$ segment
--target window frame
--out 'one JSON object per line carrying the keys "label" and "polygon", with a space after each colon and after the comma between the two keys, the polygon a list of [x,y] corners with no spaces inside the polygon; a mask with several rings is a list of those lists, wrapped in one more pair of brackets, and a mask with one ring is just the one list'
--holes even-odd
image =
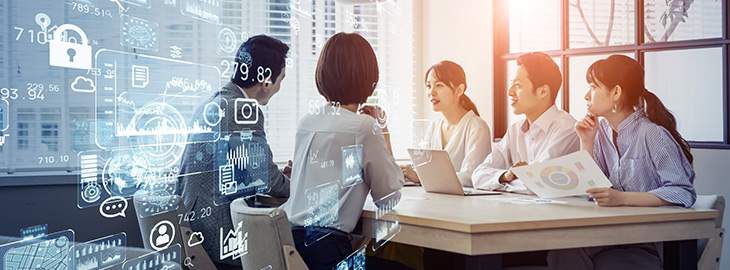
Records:
{"label": "window frame", "polygon": [[[0,168],[0,187],[19,185],[37,185],[74,184],[79,180],[57,182],[48,179],[55,179],[60,176],[73,176],[74,180],[79,173],[78,162],[73,160],[78,153],[89,149],[81,149],[86,145],[76,145],[74,134],[74,119],[78,116],[79,120],[86,119],[87,112],[74,111],[74,107],[68,105],[67,99],[72,98],[67,94],[63,94],[59,104],[61,109],[59,119],[51,121],[42,119],[43,112],[41,108],[58,107],[55,105],[51,106],[47,103],[29,105],[25,104],[21,106],[13,105],[5,112],[8,121],[6,123],[11,126],[3,133],[7,135],[5,144],[0,147],[0,160],[5,153],[9,156],[22,152],[31,152],[40,156],[49,156],[72,155],[71,161],[65,165],[49,166],[19,166],[8,161],[7,165],[0,162],[4,167]],[[221,24],[230,27],[234,25],[245,24],[247,28],[235,29],[239,31],[270,35],[278,38],[294,48],[292,41],[295,35],[291,34],[288,22],[289,18],[282,15],[272,17],[271,13],[294,13],[289,7],[289,0],[281,1],[268,0],[261,3],[266,11],[261,11],[266,20],[259,23],[241,23],[240,20],[252,17],[248,12],[252,9],[250,5],[245,3],[234,7],[247,14],[225,15],[223,10],[222,20],[231,20],[235,21]],[[334,0],[318,0],[312,5],[324,3],[324,13],[316,15],[325,18],[329,18],[333,21],[324,20],[324,26],[316,30],[324,30],[324,35],[330,36],[339,31],[353,32],[360,32],[375,31],[378,36],[375,40],[383,40],[385,35],[394,35],[383,29],[381,34],[379,29],[363,28],[354,30],[343,29],[347,23],[344,19],[334,17],[346,14],[342,11],[348,7],[353,10],[359,4],[342,4]],[[169,28],[162,31],[173,33],[170,36],[191,30],[200,22],[191,19],[190,25],[186,23],[171,24]],[[361,17],[366,15],[366,19],[360,20],[360,24],[372,24],[395,25],[396,19],[387,19],[382,22],[369,19],[368,12],[362,13],[362,6],[359,13],[354,15]],[[420,5],[419,0],[405,3],[413,19],[413,29],[417,26],[417,18],[420,18],[420,9],[415,7]],[[34,117],[32,121],[17,121],[18,108],[33,108],[32,112],[26,112]],[[286,21],[286,32],[272,32],[271,28],[277,26],[270,24],[272,20]],[[48,146],[42,132],[50,132],[52,139],[51,143],[58,148],[57,151],[40,151]],[[373,16],[380,17],[381,13],[374,3],[360,3],[365,5],[364,9],[372,8],[372,12],[378,12]],[[19,129],[17,126],[20,122],[26,126],[22,131],[26,133],[23,137],[18,136]],[[26,149],[17,149],[18,139],[26,141]],[[281,160],[274,159],[274,163],[281,167],[286,164],[287,159],[281,158]],[[293,58],[299,61],[307,61],[305,55],[297,53]],[[11,41],[5,47],[10,51],[14,51],[15,46],[21,46]],[[93,146],[94,132],[93,122],[89,128],[91,142]],[[412,39],[414,45],[418,44],[415,32],[409,34],[408,39]],[[229,59],[229,57],[215,54],[211,57],[217,57],[216,63],[222,59]],[[276,10],[270,5],[284,5],[286,10]],[[159,52],[139,52],[140,55],[150,55],[157,56]],[[95,114],[93,105],[89,111],[92,122]],[[413,62],[418,59],[418,53],[414,51],[411,56]],[[420,91],[415,91],[411,94],[417,101]],[[56,125],[50,129],[44,128],[44,124]],[[297,91],[297,100],[302,97],[302,91]],[[412,68],[413,72],[417,72],[417,65],[413,64]],[[379,45],[376,41],[371,45],[377,49]],[[418,107],[416,101],[408,106]],[[388,18],[396,18],[394,14],[388,14]],[[408,84],[413,84],[413,80],[407,79]],[[323,33],[316,33],[313,37],[321,35]],[[296,110],[306,114],[306,110]],[[186,59],[193,62],[201,62],[196,60]],[[2,59],[10,61],[13,57]],[[300,106],[301,102],[297,101],[296,106]],[[298,116],[293,120],[298,123]],[[383,79],[381,74],[381,82],[384,86]],[[366,34],[365,38],[371,41]],[[226,79],[221,86],[227,81]],[[20,5],[21,10],[23,5]],[[165,56],[161,57],[170,58]]]}
{"label": "window frame", "polygon": [[[543,51],[550,56],[560,58],[563,82],[562,89],[562,109],[570,111],[570,87],[569,79],[570,71],[570,57],[618,53],[632,53],[642,66],[644,65],[644,56],[646,52],[651,52],[690,49],[711,48],[722,48],[723,82],[723,131],[723,142],[689,141],[691,148],[708,149],[730,149],[730,74],[730,15],[730,3],[722,0],[722,37],[650,43],[644,43],[644,0],[634,0],[635,8],[635,38],[633,44],[582,48],[570,48],[569,15],[570,9],[569,0],[560,0],[561,44],[560,49],[547,51]],[[494,78],[493,87],[494,103],[493,109],[494,137],[497,142],[506,132],[509,123],[507,122],[509,110],[507,101],[507,61],[515,60],[522,52],[510,53],[509,48],[509,0],[495,0],[493,4],[493,31],[494,35],[493,46],[494,61],[493,66]]]}

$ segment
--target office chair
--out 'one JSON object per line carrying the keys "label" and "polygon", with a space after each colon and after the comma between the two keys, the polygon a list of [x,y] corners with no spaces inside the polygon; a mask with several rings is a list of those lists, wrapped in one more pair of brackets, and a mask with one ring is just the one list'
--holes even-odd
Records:
{"label": "office chair", "polygon": [[710,209],[717,210],[719,214],[715,221],[715,230],[714,237],[709,239],[701,239],[697,241],[698,253],[698,269],[701,270],[720,270],[720,259],[722,251],[724,232],[724,228],[722,227],[724,210],[725,206],[725,201],[723,195],[699,195],[693,207],[696,209]]}
{"label": "office chair", "polygon": [[248,234],[248,241],[255,244],[255,248],[248,249],[247,253],[241,256],[243,269],[272,269],[295,270],[308,270],[307,266],[295,248],[290,225],[286,214],[282,209],[276,208],[251,208],[242,197],[233,201],[230,206],[231,212],[231,218],[234,225],[243,222],[243,228]]}
{"label": "office chair", "polygon": [[[216,268],[206,251],[203,249],[202,245],[198,245],[191,247],[188,246],[188,242],[193,233],[188,222],[184,221],[179,225],[179,213],[184,215],[185,209],[182,203],[182,198],[178,195],[167,195],[161,196],[141,191],[136,193],[133,198],[136,214],[145,249],[154,250],[150,241],[152,230],[156,224],[165,220],[171,222],[176,229],[170,246],[180,244],[183,253],[182,262],[187,269],[214,269]],[[148,213],[148,206],[159,204],[159,202],[171,202],[178,205],[177,210],[157,213]],[[208,241],[212,240],[204,239]]]}

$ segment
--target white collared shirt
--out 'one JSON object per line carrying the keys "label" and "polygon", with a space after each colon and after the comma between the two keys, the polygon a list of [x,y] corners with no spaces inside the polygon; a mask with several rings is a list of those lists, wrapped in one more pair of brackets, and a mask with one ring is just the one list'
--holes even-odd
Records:
{"label": "white collared shirt", "polygon": [[472,187],[473,184],[471,180],[473,171],[487,156],[491,151],[491,133],[488,124],[472,111],[468,111],[459,121],[452,132],[451,136],[444,146],[442,143],[442,127],[447,120],[443,117],[431,123],[425,135],[425,143],[424,148],[439,149],[446,150],[453,166],[456,169],[458,178],[464,187]]}
{"label": "white collared shirt", "polygon": [[[349,233],[354,229],[361,215],[368,193],[376,203],[386,197],[395,199],[390,206],[394,206],[400,197],[399,191],[404,183],[403,174],[388,150],[383,136],[374,119],[370,116],[357,114],[347,110],[325,105],[321,113],[305,115],[299,122],[296,135],[290,191],[290,197],[283,207],[289,217],[289,221],[294,225],[305,226],[315,220],[315,225],[337,229]],[[342,186],[344,164],[342,148],[354,145],[362,145],[362,182],[352,186]],[[311,205],[313,199],[316,205]]]}
{"label": "white collared shirt", "polygon": [[499,178],[503,174],[517,162],[523,161],[529,164],[540,162],[572,153],[579,150],[579,139],[574,130],[575,120],[572,116],[553,105],[531,124],[526,119],[515,123],[510,126],[502,140],[494,146],[492,153],[475,170],[472,176],[472,180],[476,188],[488,190],[503,190],[515,192],[523,192],[527,190],[522,181],[516,180],[506,185],[499,183]]}

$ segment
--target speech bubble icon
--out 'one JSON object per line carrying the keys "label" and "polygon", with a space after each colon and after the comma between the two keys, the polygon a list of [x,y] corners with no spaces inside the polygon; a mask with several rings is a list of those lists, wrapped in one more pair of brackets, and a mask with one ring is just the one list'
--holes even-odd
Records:
{"label": "speech bubble icon", "polygon": [[118,196],[114,196],[109,198],[108,198],[102,202],[100,206],[99,211],[101,215],[107,218],[111,218],[119,216],[126,217],[125,213],[128,206],[128,203],[124,197]]}

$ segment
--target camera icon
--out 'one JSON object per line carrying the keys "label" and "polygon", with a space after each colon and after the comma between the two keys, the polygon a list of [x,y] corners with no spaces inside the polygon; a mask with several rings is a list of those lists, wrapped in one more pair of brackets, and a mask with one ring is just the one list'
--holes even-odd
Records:
{"label": "camera icon", "polygon": [[234,119],[236,124],[254,124],[258,122],[258,104],[257,100],[253,99],[237,98],[234,103],[235,109],[235,115]]}

